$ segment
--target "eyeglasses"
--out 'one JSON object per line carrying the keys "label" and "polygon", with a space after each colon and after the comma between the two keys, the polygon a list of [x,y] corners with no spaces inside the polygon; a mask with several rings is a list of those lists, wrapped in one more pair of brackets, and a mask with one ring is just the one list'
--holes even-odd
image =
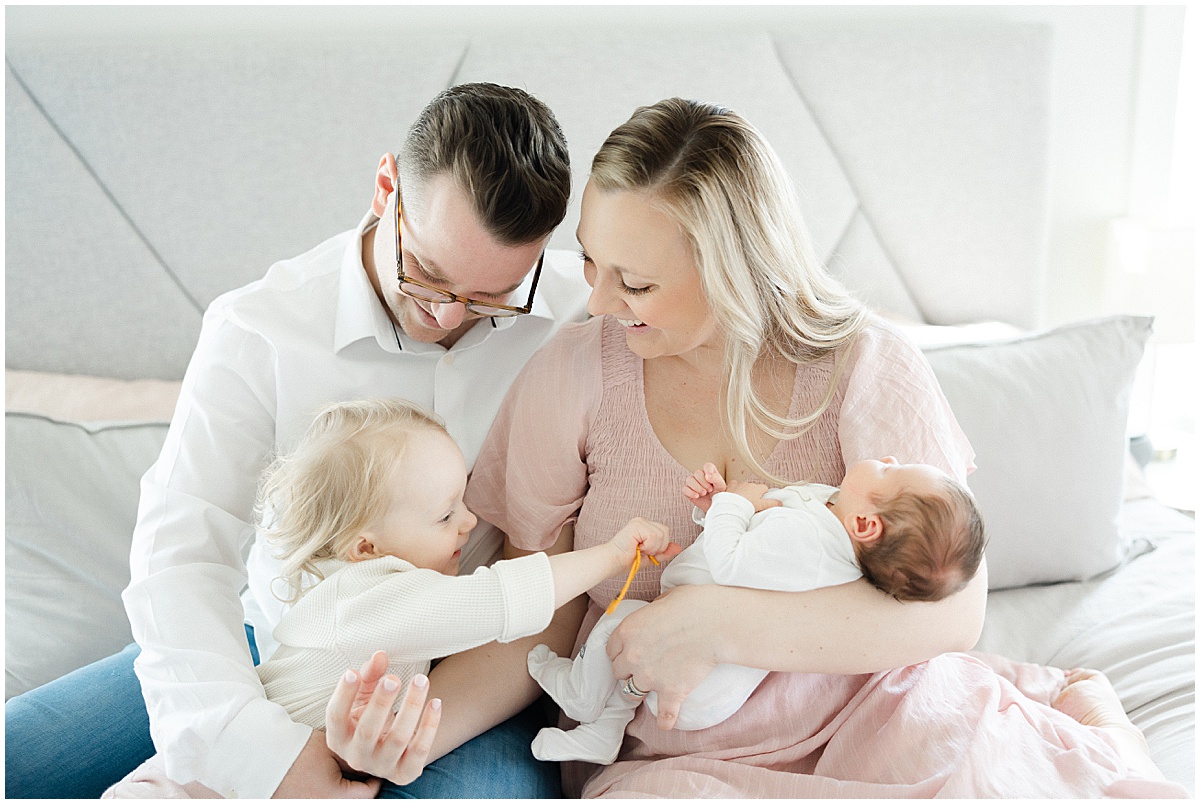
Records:
{"label": "eyeglasses", "polygon": [[545,257],[544,248],[535,268],[531,289],[526,304],[520,307],[478,301],[451,293],[443,289],[430,286],[407,277],[404,272],[401,236],[401,209],[400,188],[396,187],[396,222],[395,220],[397,274],[400,292],[420,301],[441,304],[462,303],[468,312],[481,317],[513,317],[531,312],[535,293]]}

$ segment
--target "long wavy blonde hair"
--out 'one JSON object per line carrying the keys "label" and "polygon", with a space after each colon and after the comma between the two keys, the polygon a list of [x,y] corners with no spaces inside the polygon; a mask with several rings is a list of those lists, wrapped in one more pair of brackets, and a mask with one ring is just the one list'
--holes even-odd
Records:
{"label": "long wavy blonde hair", "polygon": [[609,135],[592,162],[591,182],[602,191],[643,191],[680,224],[690,243],[709,305],[726,339],[726,358],[730,366],[723,390],[727,426],[741,456],[759,477],[782,484],[802,479],[775,477],[757,460],[750,446],[749,427],[778,439],[795,439],[813,425],[832,404],[845,360],[839,356],[828,388],[818,406],[794,419],[768,409],[752,385],[752,370],[762,359],[775,354],[799,366],[815,363],[847,345],[866,324],[866,309],[828,274],[814,253],[791,182],[776,153],[756,129],[735,112],[710,103],[672,98],[636,110],[632,117]]}
{"label": "long wavy blonde hair", "polygon": [[433,430],[449,436],[438,417],[402,399],[366,399],[331,404],[320,411],[297,447],[287,455],[279,457],[265,470],[259,489],[256,511],[260,532],[283,562],[281,574],[289,595],[276,595],[286,602],[294,602],[323,577],[316,562],[331,558],[346,559],[356,536],[384,516],[391,498],[390,481],[392,469],[403,457],[410,434],[418,430]]}

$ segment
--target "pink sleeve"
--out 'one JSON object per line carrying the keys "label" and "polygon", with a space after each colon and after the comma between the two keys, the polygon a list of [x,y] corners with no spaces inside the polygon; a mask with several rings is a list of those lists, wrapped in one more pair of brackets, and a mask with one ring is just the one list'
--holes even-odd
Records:
{"label": "pink sleeve", "polygon": [[906,336],[885,323],[877,322],[862,332],[856,345],[857,353],[840,413],[839,436],[846,467],[861,460],[892,455],[903,463],[927,463],[938,467],[962,481],[975,469],[973,448],[957,422],[926,358]]}
{"label": "pink sleeve", "polygon": [[586,444],[590,425],[600,401],[602,386],[600,351],[601,318],[584,323],[567,325],[529,361],[512,385],[482,447],[469,481],[465,502],[476,515],[506,533],[514,546],[524,550],[543,550],[554,544],[563,525],[574,521],[587,490]]}

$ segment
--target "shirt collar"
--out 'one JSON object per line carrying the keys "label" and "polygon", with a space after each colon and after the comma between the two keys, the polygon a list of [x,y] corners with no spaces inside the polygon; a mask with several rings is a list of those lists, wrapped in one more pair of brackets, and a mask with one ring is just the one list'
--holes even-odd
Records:
{"label": "shirt collar", "polygon": [[[440,345],[417,342],[408,337],[399,327],[394,325],[369,280],[362,259],[362,244],[364,233],[379,223],[378,217],[368,211],[355,230],[355,235],[347,245],[342,259],[333,346],[336,354],[352,342],[373,337],[383,350],[392,353],[406,352],[415,353],[446,351]],[[544,292],[536,297],[530,313],[526,315],[481,321],[467,332],[455,345],[454,349],[465,349],[483,342],[494,332],[503,331],[517,324],[520,319],[533,317],[552,321],[555,317],[546,302]],[[533,276],[532,270],[513,294],[512,299],[527,299]],[[548,269],[543,266],[543,282]]]}
{"label": "shirt collar", "polygon": [[788,487],[797,491],[810,495],[817,501],[821,503],[828,503],[833,496],[839,491],[838,487],[830,486],[813,482],[794,486]]}
{"label": "shirt collar", "polygon": [[369,211],[360,222],[343,254],[341,263],[333,347],[336,354],[351,343],[367,338],[374,338],[384,351],[398,353],[402,349],[397,333],[398,328],[393,328],[391,320],[370,282],[362,259],[363,236],[366,231],[378,223],[378,218]]}

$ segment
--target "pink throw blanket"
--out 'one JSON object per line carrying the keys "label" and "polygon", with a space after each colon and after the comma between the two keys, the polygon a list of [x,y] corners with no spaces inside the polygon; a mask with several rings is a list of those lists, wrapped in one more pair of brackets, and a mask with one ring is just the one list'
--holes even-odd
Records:
{"label": "pink throw blanket", "polygon": [[1048,706],[1064,685],[1063,671],[984,655],[947,654],[924,663],[875,675],[841,676],[772,673],[737,715],[705,732],[661,732],[647,713],[640,712],[628,729],[625,749],[617,763],[597,772],[584,786],[583,797],[758,798],[1009,798],[1186,797],[1186,790],[1175,784],[1142,778],[1128,771],[1107,731],[1084,726]]}
{"label": "pink throw blanket", "polygon": [[[1048,706],[1064,685],[1063,671],[980,654],[947,654],[924,663],[874,675],[842,676],[772,673],[737,715],[720,725],[700,732],[660,731],[644,708],[630,725],[621,758],[586,781],[583,797],[757,798],[1021,798],[1187,798],[1186,791],[1177,784],[1144,778],[1128,770],[1106,730],[1084,726]],[[198,785],[189,790],[168,780],[153,759],[109,790],[105,797],[185,798],[205,793]],[[767,721],[753,714],[774,713]]]}

